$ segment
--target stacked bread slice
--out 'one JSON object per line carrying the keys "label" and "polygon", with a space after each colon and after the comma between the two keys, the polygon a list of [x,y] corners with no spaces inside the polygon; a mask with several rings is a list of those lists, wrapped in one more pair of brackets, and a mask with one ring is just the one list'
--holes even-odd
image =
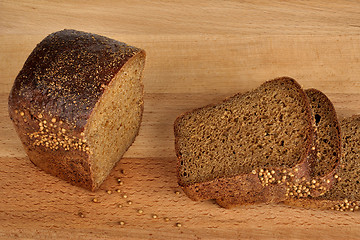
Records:
{"label": "stacked bread slice", "polygon": [[[286,198],[285,202],[289,202],[291,204],[299,199],[309,198],[321,196],[325,194],[337,180],[334,176],[339,163],[341,153],[340,132],[340,126],[334,106],[324,93],[315,89],[307,89],[305,92],[309,100],[311,110],[314,129],[314,135],[312,147],[308,159],[308,164],[310,180],[304,178],[293,181],[286,182],[287,187],[285,197]],[[228,208],[241,204],[237,197],[230,200],[226,199],[217,199],[217,203],[221,206]]]}
{"label": "stacked bread slice", "polygon": [[343,119],[340,123],[342,132],[342,151],[339,168],[336,171],[334,177],[336,180],[333,186],[322,196],[305,199],[297,199],[299,200],[289,199],[284,202],[289,205],[311,208],[326,209],[331,209],[341,211],[354,211],[360,209],[360,145],[360,115],[356,115],[351,117]]}
{"label": "stacked bread slice", "polygon": [[333,185],[337,186],[340,178],[338,168],[340,160],[341,148],[340,126],[333,106],[329,99],[324,94],[317,90],[311,89],[305,91],[291,78],[283,77],[266,82],[254,90],[244,94],[238,94],[216,105],[209,105],[184,114],[177,118],[174,125],[176,151],[178,159],[178,174],[179,184],[190,198],[194,200],[216,199],[218,204],[227,208],[243,204],[262,202],[279,202],[284,201],[292,205],[304,204],[311,199],[325,199]]}
{"label": "stacked bread slice", "polygon": [[291,78],[283,77],[266,82],[256,89],[242,95],[238,94],[217,105],[207,106],[181,115],[175,122],[175,144],[178,161],[179,184],[190,198],[194,200],[217,199],[222,206],[229,207],[240,204],[263,202],[277,202],[285,200],[288,186],[291,182],[309,181],[310,177],[308,159],[311,155],[314,136],[314,130],[309,100],[299,84]]}

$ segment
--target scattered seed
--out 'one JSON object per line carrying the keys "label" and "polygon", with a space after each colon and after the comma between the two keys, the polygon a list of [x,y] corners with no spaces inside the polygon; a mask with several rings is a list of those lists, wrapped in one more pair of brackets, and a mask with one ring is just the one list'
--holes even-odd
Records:
{"label": "scattered seed", "polygon": [[56,118],[52,118],[51,122],[52,120],[52,123],[54,123],[56,122]]}
{"label": "scattered seed", "polygon": [[132,204],[132,201],[127,201],[127,204],[130,205]]}
{"label": "scattered seed", "polygon": [[20,114],[22,116],[24,116],[24,112],[21,111]]}
{"label": "scattered seed", "polygon": [[110,190],[105,191],[108,193],[106,194],[112,194],[112,191]]}
{"label": "scattered seed", "polygon": [[83,213],[81,212],[79,212],[78,215],[79,217],[84,218],[85,217]]}
{"label": "scattered seed", "polygon": [[124,206],[122,204],[118,204],[118,207],[121,208]]}
{"label": "scattered seed", "polygon": [[155,214],[152,214],[152,218],[155,219],[159,217]]}
{"label": "scattered seed", "polygon": [[180,223],[176,223],[175,226],[177,227],[181,227],[183,225]]}
{"label": "scattered seed", "polygon": [[124,221],[120,221],[119,224],[120,225],[125,225],[125,222]]}
{"label": "scattered seed", "polygon": [[98,200],[97,198],[93,198],[92,200],[95,204],[96,202],[97,204]]}
{"label": "scattered seed", "polygon": [[122,191],[119,189],[115,190],[119,193]]}
{"label": "scattered seed", "polygon": [[178,195],[181,193],[179,191],[175,191],[175,194]]}
{"label": "scattered seed", "polygon": [[137,211],[140,215],[141,213],[142,215],[143,211],[142,209],[138,209]]}
{"label": "scattered seed", "polygon": [[171,220],[167,217],[164,217],[164,221],[168,222],[169,221]]}
{"label": "scattered seed", "polygon": [[123,198],[126,198],[129,197],[125,194],[123,194]]}

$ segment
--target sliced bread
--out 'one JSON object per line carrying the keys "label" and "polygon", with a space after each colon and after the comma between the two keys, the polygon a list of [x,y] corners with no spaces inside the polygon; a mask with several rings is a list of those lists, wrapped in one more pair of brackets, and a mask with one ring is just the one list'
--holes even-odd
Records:
{"label": "sliced bread", "polygon": [[[310,196],[315,197],[322,195],[328,190],[335,181],[334,176],[339,163],[341,151],[340,140],[340,125],[338,121],[336,112],[331,102],[324,93],[315,89],[308,89],[304,91],[309,99],[312,114],[313,124],[315,128],[313,145],[309,156],[310,180],[297,179],[296,181],[290,181],[286,183],[286,196],[293,199],[305,198]],[[227,207],[235,206],[237,201],[238,200],[227,197],[225,200],[219,199],[217,201],[219,205]],[[227,203],[231,201],[231,205]]]}
{"label": "sliced bread", "polygon": [[360,114],[352,117],[347,118],[340,121],[342,136],[342,153],[339,167],[334,177],[336,180],[332,187],[323,196],[315,197],[316,198],[300,199],[297,200],[293,199],[287,200],[285,203],[290,205],[308,208],[331,209],[341,211],[352,211],[359,210],[360,206]]}
{"label": "sliced bread", "polygon": [[91,190],[97,189],[134,140],[139,130],[143,109],[143,85],[141,77],[145,61],[145,52],[138,48],[99,35],[73,30],[63,30],[49,35],[37,45],[30,55],[16,78],[10,94],[8,104],[10,117],[13,121],[17,132],[30,159],[33,163],[47,172],[78,186]]}
{"label": "sliced bread", "polygon": [[242,204],[260,202],[277,202],[286,199],[286,183],[311,179],[308,167],[308,159],[313,142],[314,131],[309,101],[305,93],[296,81],[287,77],[282,77],[266,82],[259,87],[244,94],[238,94],[218,104],[206,106],[181,115],[176,120],[174,125],[175,147],[178,160],[178,182],[188,196],[194,200],[217,199],[222,206],[227,207]]}
{"label": "sliced bread", "polygon": [[325,94],[318,90],[314,89],[307,89],[305,92],[309,98],[313,116],[315,123],[316,138],[314,142],[316,157],[313,162],[310,163],[311,175],[312,178],[323,178],[336,169],[339,164],[341,156],[341,145],[340,126],[335,109],[332,103]]}
{"label": "sliced bread", "polygon": [[309,99],[312,112],[315,129],[315,136],[309,161],[311,181],[302,181],[289,185],[288,193],[290,197],[297,198],[306,197],[310,196],[315,197],[322,195],[329,189],[335,181],[334,176],[341,157],[341,145],[340,126],[334,106],[325,94],[318,90],[314,89],[307,89],[305,92]]}

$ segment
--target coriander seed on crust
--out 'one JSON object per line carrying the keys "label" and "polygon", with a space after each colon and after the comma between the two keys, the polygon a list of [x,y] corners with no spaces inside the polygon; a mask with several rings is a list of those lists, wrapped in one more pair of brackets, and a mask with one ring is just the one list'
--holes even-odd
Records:
{"label": "coriander seed on crust", "polygon": [[63,30],[51,34],[38,44],[29,56],[20,72],[16,78],[10,94],[8,104],[10,117],[15,124],[15,128],[31,161],[46,172],[65,180],[75,185],[91,190],[97,189],[108,175],[111,170],[134,141],[138,133],[143,111],[143,84],[141,80],[145,62],[145,51],[118,41],[99,35],[73,30]]}

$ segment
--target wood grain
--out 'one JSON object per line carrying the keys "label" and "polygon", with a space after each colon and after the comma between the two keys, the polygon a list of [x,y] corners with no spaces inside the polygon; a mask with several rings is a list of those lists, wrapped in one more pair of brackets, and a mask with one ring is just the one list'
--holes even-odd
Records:
{"label": "wood grain", "polygon": [[[325,92],[333,102],[340,118],[360,113],[360,46],[360,4],[349,1],[259,1],[250,2],[228,1],[180,1],[176,3],[169,1],[36,1],[6,1],[0,1],[0,192],[0,239],[275,239],[360,239],[360,214],[300,209],[280,205],[261,205],[244,206],[229,210],[222,209],[212,201],[192,202],[178,189],[175,170],[176,159],[174,151],[173,122],[180,113],[220,100],[237,92],[245,92],[272,78],[285,75],[296,78],[305,88],[313,87]],[[144,48],[148,54],[144,80],[145,86],[145,110],[139,136],[103,185],[100,190],[94,193],[72,186],[39,170],[28,159],[15,132],[7,112],[7,99],[12,83],[32,49],[48,34],[64,28],[72,28],[102,34]],[[121,178],[123,185],[117,184],[117,178]],[[118,221],[124,221],[126,225],[120,226]],[[181,223],[182,227],[176,227],[176,223]],[[159,218],[151,218],[154,213]],[[92,202],[95,197],[99,202]]]}

